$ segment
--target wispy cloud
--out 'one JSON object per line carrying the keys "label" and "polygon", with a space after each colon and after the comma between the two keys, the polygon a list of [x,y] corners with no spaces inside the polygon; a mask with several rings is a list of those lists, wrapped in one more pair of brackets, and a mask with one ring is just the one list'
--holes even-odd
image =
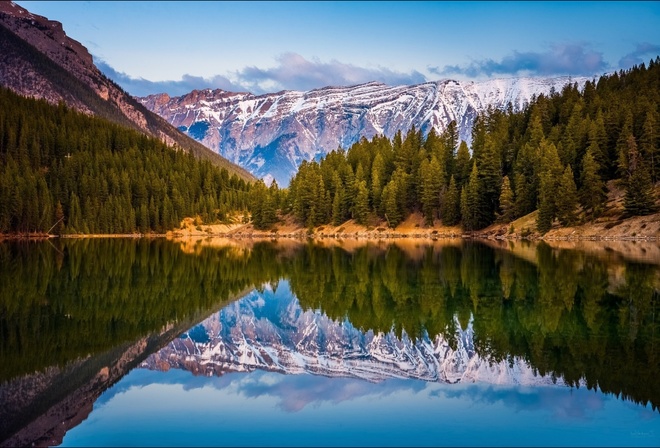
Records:
{"label": "wispy cloud", "polygon": [[397,72],[384,67],[372,68],[361,67],[334,60],[323,62],[317,59],[309,61],[297,53],[284,53],[276,59],[277,63],[275,67],[264,69],[253,66],[245,68],[235,73],[237,78],[241,84],[249,87],[253,90],[259,90],[266,86],[271,86],[277,89],[308,90],[328,86],[340,86],[353,85],[373,81],[378,81],[389,85],[414,84],[427,81],[425,76],[414,70],[408,73]]}
{"label": "wispy cloud", "polygon": [[457,65],[447,65],[443,68],[435,67],[429,67],[429,71],[440,76],[462,75],[470,77],[501,75],[509,75],[513,76],[520,75],[540,76],[559,75],[594,75],[607,70],[609,65],[603,58],[603,53],[588,48],[587,44],[555,44],[546,52],[520,52],[516,51],[498,61],[491,59],[486,59],[479,61],[474,61],[468,65],[461,66]]}
{"label": "wispy cloud", "polygon": [[315,59],[311,61],[295,53],[286,53],[276,58],[276,66],[269,68],[262,68],[251,66],[229,73],[228,76],[218,75],[208,78],[186,74],[181,80],[171,81],[152,81],[141,78],[135,78],[116,70],[101,59],[94,61],[101,71],[133,95],[144,96],[149,94],[165,92],[171,95],[181,95],[195,89],[212,88],[219,88],[230,91],[247,91],[257,94],[282,90],[300,90],[304,91],[327,86],[348,86],[373,81],[378,81],[390,85],[413,84],[426,82],[425,76],[414,70],[408,73],[397,72],[384,67],[372,68],[361,67],[336,61],[324,62]]}
{"label": "wispy cloud", "polygon": [[660,45],[652,44],[644,41],[643,43],[637,44],[634,51],[622,57],[619,62],[619,68],[627,69],[635,65],[639,65],[643,62],[648,63],[649,59],[660,55]]}
{"label": "wispy cloud", "polygon": [[160,93],[164,92],[174,96],[182,95],[196,89],[198,90],[207,88],[220,89],[237,92],[247,90],[242,86],[234,83],[225,76],[218,75],[211,78],[189,75],[184,75],[181,80],[175,81],[152,81],[141,78],[135,78],[130,76],[125,73],[117,71],[103,60],[96,59],[95,64],[105,75],[117,83],[125,90],[131,94],[137,96],[145,96],[151,94]]}

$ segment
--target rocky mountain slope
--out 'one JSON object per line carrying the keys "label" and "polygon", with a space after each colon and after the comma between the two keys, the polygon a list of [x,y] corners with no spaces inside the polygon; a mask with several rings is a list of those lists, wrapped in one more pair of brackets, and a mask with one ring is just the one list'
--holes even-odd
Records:
{"label": "rocky mountain slope", "polygon": [[[424,337],[414,340],[405,335],[400,338],[392,332],[385,334],[357,329],[346,320],[342,322],[333,321],[320,311],[301,309],[297,299],[291,294],[287,281],[280,281],[277,292],[261,294],[256,291],[216,313],[144,361],[140,367],[163,370],[174,368],[188,370],[197,375],[221,375],[231,372],[246,372],[258,369],[289,374],[309,373],[323,376],[358,378],[376,382],[391,378],[405,378],[436,382],[481,382],[512,385],[553,384],[552,378],[538,375],[523,359],[517,358],[512,361],[492,362],[479,356],[475,351],[472,327],[457,331],[455,349],[442,335],[431,339]],[[560,378],[557,384],[563,384]]]}
{"label": "rocky mountain slope", "polygon": [[305,92],[287,91],[257,96],[247,93],[234,93],[221,90],[195,90],[184,96],[176,97],[160,94],[139,98],[140,102],[178,128],[231,161],[244,167],[258,177],[273,178],[281,185],[286,185],[302,161],[317,158],[339,147],[347,148],[361,137],[370,138],[380,133],[391,139],[398,130],[405,132],[413,126],[427,134],[432,127],[441,133],[451,121],[456,121],[461,139],[469,142],[472,125],[477,114],[486,111],[488,107],[505,108],[510,104],[514,110],[519,110],[535,96],[561,90],[567,83],[576,82],[581,88],[588,78],[559,77],[555,78],[525,78],[495,79],[482,82],[463,82],[444,80],[409,86],[389,86],[375,82],[349,87],[328,87]]}
{"label": "rocky mountain slope", "polygon": [[198,157],[207,159],[247,179],[252,179],[251,175],[241,168],[230,163],[218,154],[180,132],[160,117],[148,110],[100,72],[93,62],[91,55],[83,45],[67,36],[60,23],[32,13],[12,2],[2,1],[0,5],[0,84],[22,95],[43,99],[55,104],[61,101],[77,110],[102,117],[121,125],[133,128],[191,152]]}

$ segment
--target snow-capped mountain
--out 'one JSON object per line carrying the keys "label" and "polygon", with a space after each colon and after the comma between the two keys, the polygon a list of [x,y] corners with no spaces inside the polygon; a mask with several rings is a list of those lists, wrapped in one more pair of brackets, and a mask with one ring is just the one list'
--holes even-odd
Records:
{"label": "snow-capped mountain", "polygon": [[568,83],[577,82],[581,89],[588,78],[557,77],[553,78],[522,78],[496,79],[480,82],[464,82],[445,80],[409,86],[389,86],[375,82],[349,87],[326,87],[305,92],[287,91],[257,96],[249,93],[234,93],[221,90],[196,90],[179,97],[159,94],[137,99],[144,105],[186,133],[233,162],[247,169],[258,177],[273,178],[281,185],[286,185],[302,161],[314,159],[340,147],[346,149],[362,137],[370,138],[379,134],[392,138],[398,129],[406,133],[413,125],[427,134],[432,127],[441,133],[452,120],[456,121],[461,139],[469,142],[472,125],[477,114],[486,111],[488,107],[505,108],[510,103],[514,110],[519,110],[535,96],[561,90]]}
{"label": "snow-capped mountain", "polygon": [[376,333],[355,328],[348,320],[337,322],[318,310],[303,310],[288,288],[287,282],[280,282],[277,294],[253,292],[242,300],[233,303],[194,327],[143,362],[140,367],[161,370],[173,368],[188,370],[197,375],[218,376],[231,372],[249,372],[257,369],[288,374],[308,373],[332,377],[357,378],[375,382],[391,378],[415,379],[432,382],[481,382],[506,385],[563,384],[562,380],[554,381],[550,376],[540,376],[522,358],[516,358],[511,362],[491,362],[475,353],[472,324],[456,333],[457,344],[455,350],[442,335],[432,339],[424,337],[413,340],[404,334],[400,339],[393,333]]}

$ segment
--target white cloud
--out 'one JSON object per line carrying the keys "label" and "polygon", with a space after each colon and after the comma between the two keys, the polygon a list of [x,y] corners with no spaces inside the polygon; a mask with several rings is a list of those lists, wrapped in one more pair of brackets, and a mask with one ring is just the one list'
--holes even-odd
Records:
{"label": "white cloud", "polygon": [[378,81],[389,85],[416,84],[427,81],[425,76],[414,70],[408,73],[397,72],[384,67],[372,68],[361,67],[336,61],[325,62],[315,59],[311,61],[295,53],[285,53],[276,59],[277,64],[273,67],[264,69],[252,66],[230,73],[229,76],[218,75],[208,78],[185,74],[180,81],[150,81],[143,78],[134,78],[122,72],[118,72],[104,61],[97,59],[96,64],[103,73],[133,95],[140,96],[164,92],[175,96],[187,93],[195,89],[216,88],[231,91],[247,91],[257,94],[282,90],[299,90],[304,91],[329,86],[348,86],[373,81]]}
{"label": "white cloud", "polygon": [[557,75],[583,75],[587,76],[601,73],[607,70],[610,66],[604,61],[602,53],[589,49],[587,44],[555,44],[546,52],[520,52],[516,51],[498,61],[487,59],[476,61],[464,66],[454,65],[447,65],[443,68],[433,67],[428,68],[431,72],[440,75],[464,75],[470,77],[501,75],[509,75],[513,76],[520,75],[542,76]]}

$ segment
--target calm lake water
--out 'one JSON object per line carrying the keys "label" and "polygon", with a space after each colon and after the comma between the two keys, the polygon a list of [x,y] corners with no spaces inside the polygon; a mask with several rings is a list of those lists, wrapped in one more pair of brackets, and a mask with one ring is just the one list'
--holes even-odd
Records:
{"label": "calm lake water", "polygon": [[371,242],[325,240],[317,243],[283,240],[272,242],[210,240],[185,244],[163,240],[90,239],[0,244],[0,441],[1,445],[124,446],[340,446],[660,446],[660,246],[656,243],[603,243],[560,247],[522,243],[483,243],[459,240]]}

